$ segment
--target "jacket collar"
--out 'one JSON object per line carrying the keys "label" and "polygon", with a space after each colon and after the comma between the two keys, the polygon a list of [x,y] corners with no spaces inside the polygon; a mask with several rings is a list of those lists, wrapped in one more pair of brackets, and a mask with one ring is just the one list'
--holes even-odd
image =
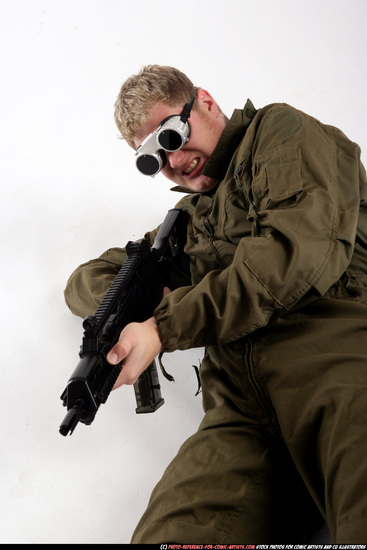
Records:
{"label": "jacket collar", "polygon": [[[221,181],[226,173],[229,163],[235,151],[245,134],[247,129],[255,115],[256,111],[252,102],[248,99],[243,109],[235,109],[222,134],[215,149],[206,166],[203,174],[216,180]],[[187,194],[196,193],[180,186],[176,186],[171,189],[173,191],[183,192]]]}

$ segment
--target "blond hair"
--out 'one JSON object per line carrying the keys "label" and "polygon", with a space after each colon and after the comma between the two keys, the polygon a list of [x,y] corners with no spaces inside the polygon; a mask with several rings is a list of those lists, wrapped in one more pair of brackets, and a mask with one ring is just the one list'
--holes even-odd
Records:
{"label": "blond hair", "polygon": [[131,147],[135,148],[133,139],[137,135],[147,118],[152,109],[160,102],[166,103],[171,107],[177,107],[182,106],[193,98],[196,94],[199,88],[194,86],[190,79],[183,73],[177,69],[168,66],[148,65],[141,69],[139,73],[128,78],[123,84],[115,103],[115,110],[114,115],[116,124],[122,136]]}

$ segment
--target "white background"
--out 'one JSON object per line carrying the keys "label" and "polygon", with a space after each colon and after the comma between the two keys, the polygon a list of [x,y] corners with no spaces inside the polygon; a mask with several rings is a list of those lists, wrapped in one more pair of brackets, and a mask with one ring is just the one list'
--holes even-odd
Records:
{"label": "white background", "polygon": [[111,246],[121,246],[159,224],[179,197],[169,191],[170,184],[161,175],[153,180],[139,175],[134,166],[132,150],[118,138],[113,119],[113,105],[122,82],[146,63],[171,64],[186,72],[195,84],[208,89],[228,116],[250,97],[257,108],[276,101],[287,102],[341,129],[362,147],[364,164],[367,159],[366,0],[123,0],[1,0],[0,4],[1,264],[0,401],[1,405],[0,498],[0,542],[52,543],[127,543],[145,507],[151,491],[181,443],[197,428],[202,416],[200,397],[195,397],[196,379],[191,365],[199,361],[201,350],[166,355],[166,367],[176,378],[175,385],[160,377],[165,405],[153,415],[136,415],[133,389],[127,386],[113,393],[90,427],[80,424],[71,437],[63,438],[57,431],[65,412],[59,398],[77,362],[82,333],[81,320],[73,316],[64,304],[63,291],[68,276],[78,264],[95,257]]}

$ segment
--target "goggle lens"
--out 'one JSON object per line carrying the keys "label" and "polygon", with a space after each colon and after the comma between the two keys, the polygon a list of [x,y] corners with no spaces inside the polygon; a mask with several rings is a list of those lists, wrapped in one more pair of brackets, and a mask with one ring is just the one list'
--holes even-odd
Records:
{"label": "goggle lens", "polygon": [[183,141],[179,133],[173,130],[168,130],[160,133],[158,139],[159,143],[165,150],[173,152],[181,148],[183,144]]}
{"label": "goggle lens", "polygon": [[[159,172],[161,168],[160,164],[157,158],[151,155],[143,155],[137,158],[136,164],[139,171],[145,175],[153,176]],[[165,163],[165,155],[161,154],[162,162],[163,160],[163,167]]]}

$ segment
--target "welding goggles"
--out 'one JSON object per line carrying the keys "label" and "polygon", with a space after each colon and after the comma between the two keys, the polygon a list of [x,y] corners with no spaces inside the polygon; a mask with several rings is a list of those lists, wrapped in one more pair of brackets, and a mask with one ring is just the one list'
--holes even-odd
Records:
{"label": "welding goggles", "polygon": [[180,115],[172,115],[163,120],[155,132],[151,133],[147,137],[136,150],[136,165],[139,171],[145,175],[153,177],[160,172],[166,163],[166,158],[165,151],[172,152],[179,150],[188,142],[190,135],[190,125],[188,121],[195,98],[195,96],[190,102],[186,103]]}

